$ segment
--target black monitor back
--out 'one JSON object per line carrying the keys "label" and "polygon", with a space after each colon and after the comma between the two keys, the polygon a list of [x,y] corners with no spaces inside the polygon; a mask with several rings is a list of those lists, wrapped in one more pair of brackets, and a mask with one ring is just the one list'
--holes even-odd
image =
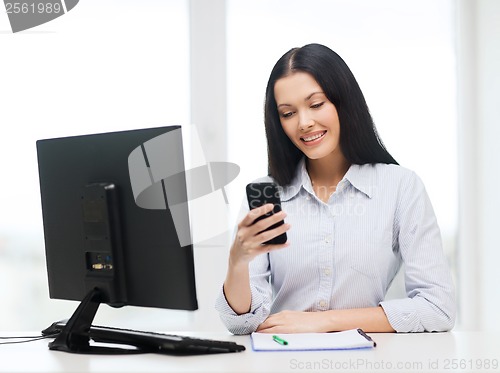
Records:
{"label": "black monitor back", "polygon": [[[81,200],[82,187],[95,183],[111,183],[115,185],[121,235],[126,292],[126,305],[177,309],[196,310],[197,306],[192,245],[181,247],[170,210],[166,209],[144,209],[136,205],[129,175],[128,157],[132,151],[154,137],[176,130],[179,126],[174,126],[42,140],[37,142],[40,183],[50,297],[59,299],[82,300],[88,292],[86,281],[88,270],[86,263]],[[171,158],[182,159],[182,154],[168,154],[178,149],[165,149],[165,163]],[[185,210],[183,223],[189,226],[188,214]]]}

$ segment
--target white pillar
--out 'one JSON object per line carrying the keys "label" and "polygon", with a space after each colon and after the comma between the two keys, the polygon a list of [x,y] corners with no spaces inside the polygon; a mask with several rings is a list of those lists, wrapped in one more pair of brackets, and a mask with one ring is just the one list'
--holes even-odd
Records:
{"label": "white pillar", "polygon": [[191,64],[191,123],[196,125],[202,140],[207,161],[225,161],[227,157],[226,114],[226,9],[225,0],[190,0],[190,42]]}
{"label": "white pillar", "polygon": [[458,0],[457,5],[458,9],[458,91],[459,123],[460,211],[459,234],[459,298],[461,326],[466,329],[500,330],[500,320],[497,313],[500,308],[500,269],[500,244],[499,240],[500,222],[500,166],[500,153],[498,149],[500,132],[500,0]]}

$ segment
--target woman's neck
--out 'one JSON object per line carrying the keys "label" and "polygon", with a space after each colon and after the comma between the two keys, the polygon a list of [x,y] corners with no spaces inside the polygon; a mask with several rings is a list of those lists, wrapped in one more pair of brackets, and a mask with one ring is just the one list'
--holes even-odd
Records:
{"label": "woman's neck", "polygon": [[327,202],[329,198],[335,191],[338,184],[343,178],[350,166],[350,164],[343,155],[336,154],[335,157],[332,153],[332,156],[328,156],[320,159],[307,159],[307,170],[315,193],[323,202]]}

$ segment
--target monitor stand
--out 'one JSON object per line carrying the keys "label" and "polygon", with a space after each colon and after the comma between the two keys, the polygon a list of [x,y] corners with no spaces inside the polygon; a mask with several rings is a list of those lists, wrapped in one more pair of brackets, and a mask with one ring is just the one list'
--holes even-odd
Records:
{"label": "monitor stand", "polygon": [[49,343],[49,349],[73,353],[86,354],[129,354],[150,352],[139,347],[130,347],[126,348],[102,346],[96,346],[90,345],[90,330],[93,320],[102,301],[102,292],[97,288],[90,291],[82,301],[65,326],[53,342]]}

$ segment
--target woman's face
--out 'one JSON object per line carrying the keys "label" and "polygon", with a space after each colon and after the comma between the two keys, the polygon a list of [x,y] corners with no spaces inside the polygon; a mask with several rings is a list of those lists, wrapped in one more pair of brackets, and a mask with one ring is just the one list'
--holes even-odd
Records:
{"label": "woman's face", "polygon": [[303,72],[295,72],[276,81],[274,88],[274,92],[281,124],[285,132],[292,142],[310,159],[320,159],[336,153],[342,154],[339,144],[340,126],[337,110],[333,104],[328,100],[321,87],[310,74]]}

